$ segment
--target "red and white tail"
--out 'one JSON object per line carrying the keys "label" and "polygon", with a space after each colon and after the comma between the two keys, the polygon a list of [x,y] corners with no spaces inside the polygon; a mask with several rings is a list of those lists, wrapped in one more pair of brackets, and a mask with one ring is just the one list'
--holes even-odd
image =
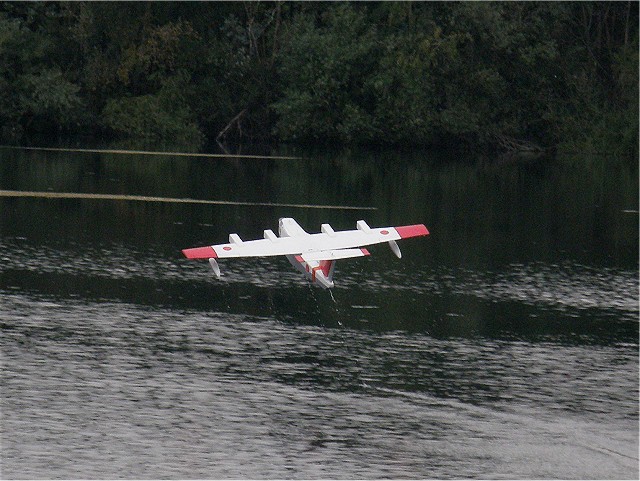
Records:
{"label": "red and white tail", "polygon": [[321,271],[330,283],[334,281],[332,281],[335,267],[335,261],[331,260],[323,260],[319,262],[319,267]]}

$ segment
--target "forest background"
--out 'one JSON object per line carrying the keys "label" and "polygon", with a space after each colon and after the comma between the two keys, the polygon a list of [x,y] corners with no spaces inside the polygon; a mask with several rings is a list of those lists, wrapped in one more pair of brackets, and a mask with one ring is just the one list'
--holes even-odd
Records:
{"label": "forest background", "polygon": [[1,2],[0,7],[0,132],[3,142],[21,143],[31,135],[97,135],[110,139],[135,138],[200,146],[212,141],[377,144],[412,146],[467,146],[475,149],[511,146],[572,151],[609,152],[638,158],[638,2],[260,2]]}

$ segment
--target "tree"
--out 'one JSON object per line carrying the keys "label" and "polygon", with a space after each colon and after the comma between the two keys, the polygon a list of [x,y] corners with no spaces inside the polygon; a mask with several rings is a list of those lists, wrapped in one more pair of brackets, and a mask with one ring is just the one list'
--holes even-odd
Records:
{"label": "tree", "polygon": [[279,77],[284,89],[281,98],[274,103],[273,107],[280,120],[275,125],[275,134],[284,140],[303,141],[320,141],[361,142],[373,140],[380,133],[373,112],[372,97],[367,78],[375,67],[379,50],[375,27],[369,26],[363,15],[358,13],[349,3],[329,8],[317,18],[301,13],[296,15],[287,34],[289,40],[283,48],[280,60]]}
{"label": "tree", "polygon": [[9,6],[12,16],[0,10],[0,119],[3,137],[17,139],[23,131],[47,132],[51,130],[76,129],[83,119],[83,103],[79,93],[81,88],[71,80],[71,76],[65,70],[59,54],[58,43],[47,34],[47,30],[59,25],[59,12],[55,5],[41,4],[18,4]]}
{"label": "tree", "polygon": [[19,138],[23,132],[97,132],[111,136],[182,140],[197,145],[206,140],[278,140],[300,142],[429,145],[462,145],[493,148],[498,144],[550,146],[597,143],[596,150],[619,149],[637,153],[638,2],[279,2],[0,2],[0,118],[3,138]]}

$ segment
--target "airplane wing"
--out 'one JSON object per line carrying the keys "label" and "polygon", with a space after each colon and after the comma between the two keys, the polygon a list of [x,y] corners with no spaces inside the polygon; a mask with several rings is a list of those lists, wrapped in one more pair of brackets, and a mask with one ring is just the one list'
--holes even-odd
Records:
{"label": "airplane wing", "polygon": [[[187,258],[192,259],[252,257],[287,255],[301,255],[355,248],[385,242],[389,242],[393,249],[394,241],[406,238],[428,235],[428,229],[422,224],[393,227],[371,228],[361,219],[357,224],[357,230],[335,231],[327,224],[322,224],[322,233],[310,234],[305,232],[289,237],[277,237],[273,231],[265,230],[263,239],[247,241],[242,241],[237,234],[230,234],[230,243],[186,249],[182,251]],[[328,257],[339,258],[339,254],[332,254]]]}

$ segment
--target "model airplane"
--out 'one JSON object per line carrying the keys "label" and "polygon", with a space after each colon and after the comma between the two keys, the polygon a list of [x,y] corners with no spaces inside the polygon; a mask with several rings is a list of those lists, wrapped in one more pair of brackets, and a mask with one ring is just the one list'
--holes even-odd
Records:
{"label": "model airplane", "polygon": [[430,231],[422,224],[394,227],[370,228],[364,220],[357,221],[357,230],[336,231],[328,224],[322,224],[321,233],[309,234],[292,218],[280,218],[279,223],[279,237],[270,229],[264,230],[264,239],[244,241],[236,234],[229,234],[229,243],[185,249],[181,252],[189,259],[207,259],[217,277],[222,276],[216,258],[277,256],[282,255],[286,256],[290,263],[305,275],[311,282],[324,288],[334,287],[333,276],[335,260],[365,256],[370,254],[363,246],[387,242],[396,256],[400,259],[401,253],[396,241],[400,239],[428,235]]}

